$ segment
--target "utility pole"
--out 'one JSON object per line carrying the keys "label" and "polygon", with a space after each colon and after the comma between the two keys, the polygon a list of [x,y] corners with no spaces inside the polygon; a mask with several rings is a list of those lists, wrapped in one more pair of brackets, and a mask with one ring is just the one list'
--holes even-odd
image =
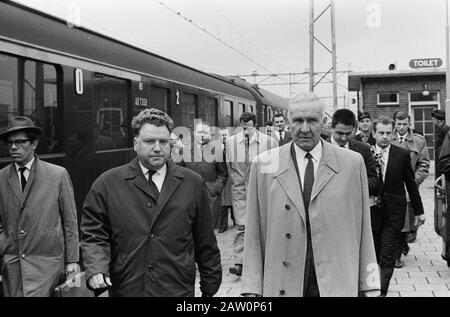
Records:
{"label": "utility pole", "polygon": [[445,110],[445,121],[448,126],[450,123],[450,58],[449,37],[450,33],[449,31],[448,6],[448,2],[449,1],[445,0],[446,4],[446,42],[445,40],[446,46],[446,89]]}
{"label": "utility pole", "polygon": [[[310,67],[309,71],[310,77],[310,91],[313,91],[315,86],[321,82],[330,72],[332,72],[333,96],[333,107],[335,111],[337,107],[337,64],[336,51],[336,47],[335,20],[335,5],[334,0],[329,0],[330,2],[328,6],[316,17],[314,13],[314,0],[310,0],[310,23],[309,27],[310,41]],[[316,82],[314,76],[314,48],[315,40],[326,50],[331,54],[332,58],[331,64],[332,64],[331,68]],[[314,31],[314,25],[316,22],[328,9],[330,9],[331,21],[331,50],[321,41],[315,36]]]}

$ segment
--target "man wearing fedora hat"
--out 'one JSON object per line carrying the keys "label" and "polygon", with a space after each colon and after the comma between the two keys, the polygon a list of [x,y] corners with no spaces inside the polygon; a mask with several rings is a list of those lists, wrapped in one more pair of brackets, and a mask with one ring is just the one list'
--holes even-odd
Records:
{"label": "man wearing fedora hat", "polygon": [[4,296],[18,297],[25,296],[37,296],[42,297],[51,296],[54,288],[72,273],[79,271],[79,245],[76,209],[71,181],[67,172],[64,168],[40,160],[34,153],[43,131],[29,118],[21,116],[11,118],[6,129],[0,132],[0,138],[6,145],[12,161],[10,165],[0,170],[0,256],[2,267],[3,288]]}

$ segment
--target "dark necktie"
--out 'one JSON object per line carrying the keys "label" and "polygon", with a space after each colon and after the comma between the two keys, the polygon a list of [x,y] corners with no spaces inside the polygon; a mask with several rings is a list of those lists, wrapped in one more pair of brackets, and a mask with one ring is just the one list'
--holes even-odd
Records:
{"label": "dark necktie", "polygon": [[400,141],[399,139],[400,145],[402,143],[404,138],[402,137],[404,136],[400,136]]}
{"label": "dark necktie", "polygon": [[283,132],[280,132],[280,141],[278,142],[282,143],[284,139],[283,136]]}
{"label": "dark necktie", "polygon": [[27,168],[25,167],[20,167],[19,170],[21,179],[21,183],[22,191],[24,191],[26,184],[26,179],[24,173],[25,172]]}
{"label": "dark necktie", "polygon": [[148,171],[148,182],[151,188],[153,193],[154,193],[155,197],[154,197],[157,202],[159,196],[159,192],[158,188],[154,182],[153,183],[152,177],[156,172],[157,171],[149,170]]}
{"label": "dark necktie", "polygon": [[314,164],[312,160],[312,155],[308,152],[305,157],[309,160],[308,161],[305,172],[304,177],[304,179],[303,198],[306,210],[309,210],[309,204],[314,181]]}

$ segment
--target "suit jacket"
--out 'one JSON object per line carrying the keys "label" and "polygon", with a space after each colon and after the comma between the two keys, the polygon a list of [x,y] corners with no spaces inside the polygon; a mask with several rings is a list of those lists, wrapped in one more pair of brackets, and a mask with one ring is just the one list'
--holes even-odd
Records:
{"label": "suit jacket", "polygon": [[281,146],[288,143],[293,140],[292,136],[290,131],[285,131],[283,140],[280,140],[279,136],[274,130],[271,136],[277,141],[278,141],[279,146]]}
{"label": "suit jacket", "polygon": [[412,207],[415,215],[420,215],[424,213],[422,202],[415,179],[414,172],[410,163],[410,155],[408,150],[399,147],[391,144],[388,159],[384,181],[379,191],[383,201],[383,206],[380,211],[377,209],[372,211],[372,226],[374,230],[379,230],[383,222],[384,217],[388,217],[396,229],[401,230],[404,226],[407,202],[405,187],[406,186],[411,202]]}
{"label": "suit jacket", "polygon": [[[214,147],[216,142],[212,141],[208,143],[212,146],[210,147],[205,146],[203,153],[199,147],[195,143],[191,149],[191,161],[186,161],[184,160],[178,164],[188,168],[201,175],[204,180],[209,193],[213,197],[220,196],[223,189],[227,181],[228,176],[227,167],[222,149],[222,144],[220,143],[216,144],[220,147]],[[220,155],[216,161],[216,149],[220,149]],[[211,157],[204,157],[211,153]]]}
{"label": "suit jacket", "polygon": [[[379,191],[379,187],[381,184],[379,176],[377,172],[378,164],[374,158],[370,149],[369,145],[359,141],[353,140],[349,140],[349,149],[356,152],[360,153],[363,158],[365,165],[368,178],[369,192],[369,196],[377,196]],[[326,140],[331,143],[331,136]]]}
{"label": "suit jacket", "polygon": [[210,218],[209,195],[203,180],[198,174],[186,168],[178,166],[171,161],[167,162],[167,173],[156,204],[154,194],[138,163],[136,158],[128,164],[114,168],[104,173],[96,180],[87,196],[84,204],[81,227],[82,235],[82,248],[87,280],[96,273],[103,273],[111,278],[112,285],[110,296],[166,296],[181,297],[194,296],[194,287],[196,272],[196,263],[200,274],[200,290],[211,295],[216,293],[221,283],[222,274],[220,254]]}
{"label": "suit jacket", "polygon": [[3,290],[5,296],[33,296],[44,297],[51,296],[54,289],[64,277],[66,263],[79,262],[79,247],[77,217],[73,188],[67,171],[62,167],[45,162],[36,157],[31,169],[24,191],[22,191],[14,164],[10,164],[0,171],[0,256],[2,263]]}
{"label": "suit jacket", "polygon": [[[370,223],[369,198],[365,166],[361,155],[335,146],[323,141],[323,152],[313,186],[309,208],[311,235],[318,286],[321,296],[358,296],[358,291],[375,290],[380,289],[378,271]],[[290,150],[292,142],[259,155],[253,162],[250,175],[242,284],[242,293],[255,293],[264,296],[302,296],[307,244],[306,215],[299,182]]]}

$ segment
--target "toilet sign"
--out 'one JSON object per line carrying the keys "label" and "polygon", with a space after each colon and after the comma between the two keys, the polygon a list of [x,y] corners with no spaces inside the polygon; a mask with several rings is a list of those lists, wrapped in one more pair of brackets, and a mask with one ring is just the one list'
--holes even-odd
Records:
{"label": "toilet sign", "polygon": [[442,66],[443,62],[442,63],[442,59],[438,58],[426,58],[424,59],[414,59],[410,60],[409,65],[412,68],[430,68],[430,67],[434,68]]}

